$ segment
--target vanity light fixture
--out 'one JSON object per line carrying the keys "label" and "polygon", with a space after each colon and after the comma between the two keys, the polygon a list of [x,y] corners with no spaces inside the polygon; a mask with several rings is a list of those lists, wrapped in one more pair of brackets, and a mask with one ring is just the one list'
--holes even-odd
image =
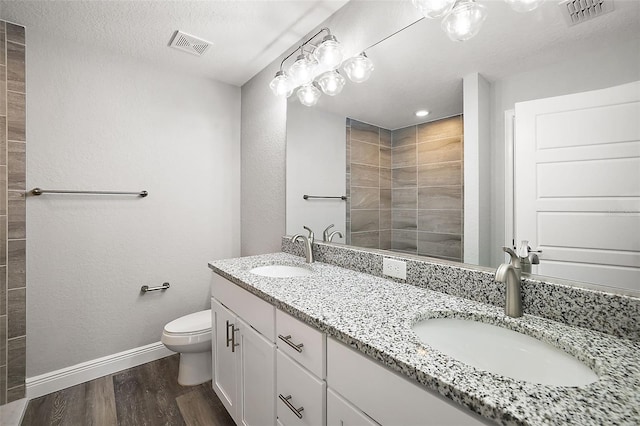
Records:
{"label": "vanity light fixture", "polygon": [[415,112],[415,116],[420,118],[425,117],[431,113],[427,110],[419,110]]}
{"label": "vanity light fixture", "polygon": [[[328,28],[323,28],[315,34],[282,60],[279,70],[269,85],[273,93],[277,96],[289,97],[297,87],[296,93],[301,103],[307,106],[315,105],[322,93],[331,96],[335,96],[341,92],[347,80],[340,73],[338,69],[343,63],[343,48],[336,38]],[[344,70],[351,81],[359,83],[368,79],[373,70],[373,62],[363,53],[344,62]],[[292,65],[286,71],[283,67],[286,60],[298,52],[299,53]],[[327,33],[317,45],[310,43],[323,32]]]}
{"label": "vanity light fixture", "polygon": [[[473,37],[479,33],[481,27],[487,16],[487,12],[486,7],[475,0],[411,0],[415,7],[426,17],[432,19],[443,17],[441,24],[443,31],[454,41],[464,41]],[[534,10],[544,2],[544,0],[505,0],[515,11],[522,12],[528,12]]]}

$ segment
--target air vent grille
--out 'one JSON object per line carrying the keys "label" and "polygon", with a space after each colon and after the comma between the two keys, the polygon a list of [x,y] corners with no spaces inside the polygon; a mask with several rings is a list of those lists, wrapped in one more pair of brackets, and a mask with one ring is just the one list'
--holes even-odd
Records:
{"label": "air vent grille", "polygon": [[572,26],[600,16],[610,12],[614,10],[613,0],[564,0],[559,5],[563,15],[568,25]]}
{"label": "air vent grille", "polygon": [[202,56],[209,48],[213,44],[209,42],[186,33],[180,31],[176,31],[169,46],[179,50],[193,54],[198,56]]}

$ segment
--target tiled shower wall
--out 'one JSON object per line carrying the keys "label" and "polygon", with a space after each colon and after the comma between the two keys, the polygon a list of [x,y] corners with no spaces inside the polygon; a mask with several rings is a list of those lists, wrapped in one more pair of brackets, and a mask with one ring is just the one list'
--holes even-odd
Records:
{"label": "tiled shower wall", "polygon": [[371,248],[390,249],[403,252],[461,261],[463,243],[463,127],[462,115],[391,131],[347,118],[347,244]]}
{"label": "tiled shower wall", "polygon": [[25,92],[25,28],[0,20],[0,405],[25,397],[26,327],[26,298],[25,253],[26,234],[25,225],[25,163],[26,151],[25,112],[26,99]]}

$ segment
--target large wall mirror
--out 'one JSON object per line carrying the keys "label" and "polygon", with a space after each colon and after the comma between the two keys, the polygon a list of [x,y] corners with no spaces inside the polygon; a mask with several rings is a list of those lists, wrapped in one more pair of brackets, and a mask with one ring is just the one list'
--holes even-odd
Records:
{"label": "large wall mirror", "polygon": [[[486,1],[489,16],[477,37],[462,43],[451,42],[441,30],[439,21],[423,19],[412,24],[398,23],[398,32],[365,51],[376,67],[370,79],[362,84],[347,83],[342,93],[334,97],[323,96],[315,107],[302,106],[292,95],[287,104],[287,234],[299,233],[306,224],[321,238],[321,231],[330,224],[344,235],[333,242],[419,255],[495,268],[506,259],[500,247],[528,240],[543,251],[534,273],[577,281],[582,285],[640,296],[640,84],[640,25],[640,1],[615,0],[615,11],[572,27],[565,22],[556,1],[545,2],[538,10],[524,14],[515,12],[503,1]],[[303,195],[320,196],[347,196],[347,199],[303,199]],[[428,117],[415,117],[416,110],[428,109]],[[517,154],[532,162],[524,164]],[[591,265],[601,263],[597,272]]]}

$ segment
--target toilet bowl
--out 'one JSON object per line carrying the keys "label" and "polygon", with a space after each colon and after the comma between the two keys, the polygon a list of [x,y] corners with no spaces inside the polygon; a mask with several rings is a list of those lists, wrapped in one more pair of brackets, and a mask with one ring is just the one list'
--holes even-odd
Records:
{"label": "toilet bowl", "polygon": [[180,353],[178,384],[185,386],[190,386],[203,383],[212,379],[212,370],[211,341],[212,337],[211,328],[211,309],[184,316],[170,322],[164,327],[161,340],[168,349]]}

